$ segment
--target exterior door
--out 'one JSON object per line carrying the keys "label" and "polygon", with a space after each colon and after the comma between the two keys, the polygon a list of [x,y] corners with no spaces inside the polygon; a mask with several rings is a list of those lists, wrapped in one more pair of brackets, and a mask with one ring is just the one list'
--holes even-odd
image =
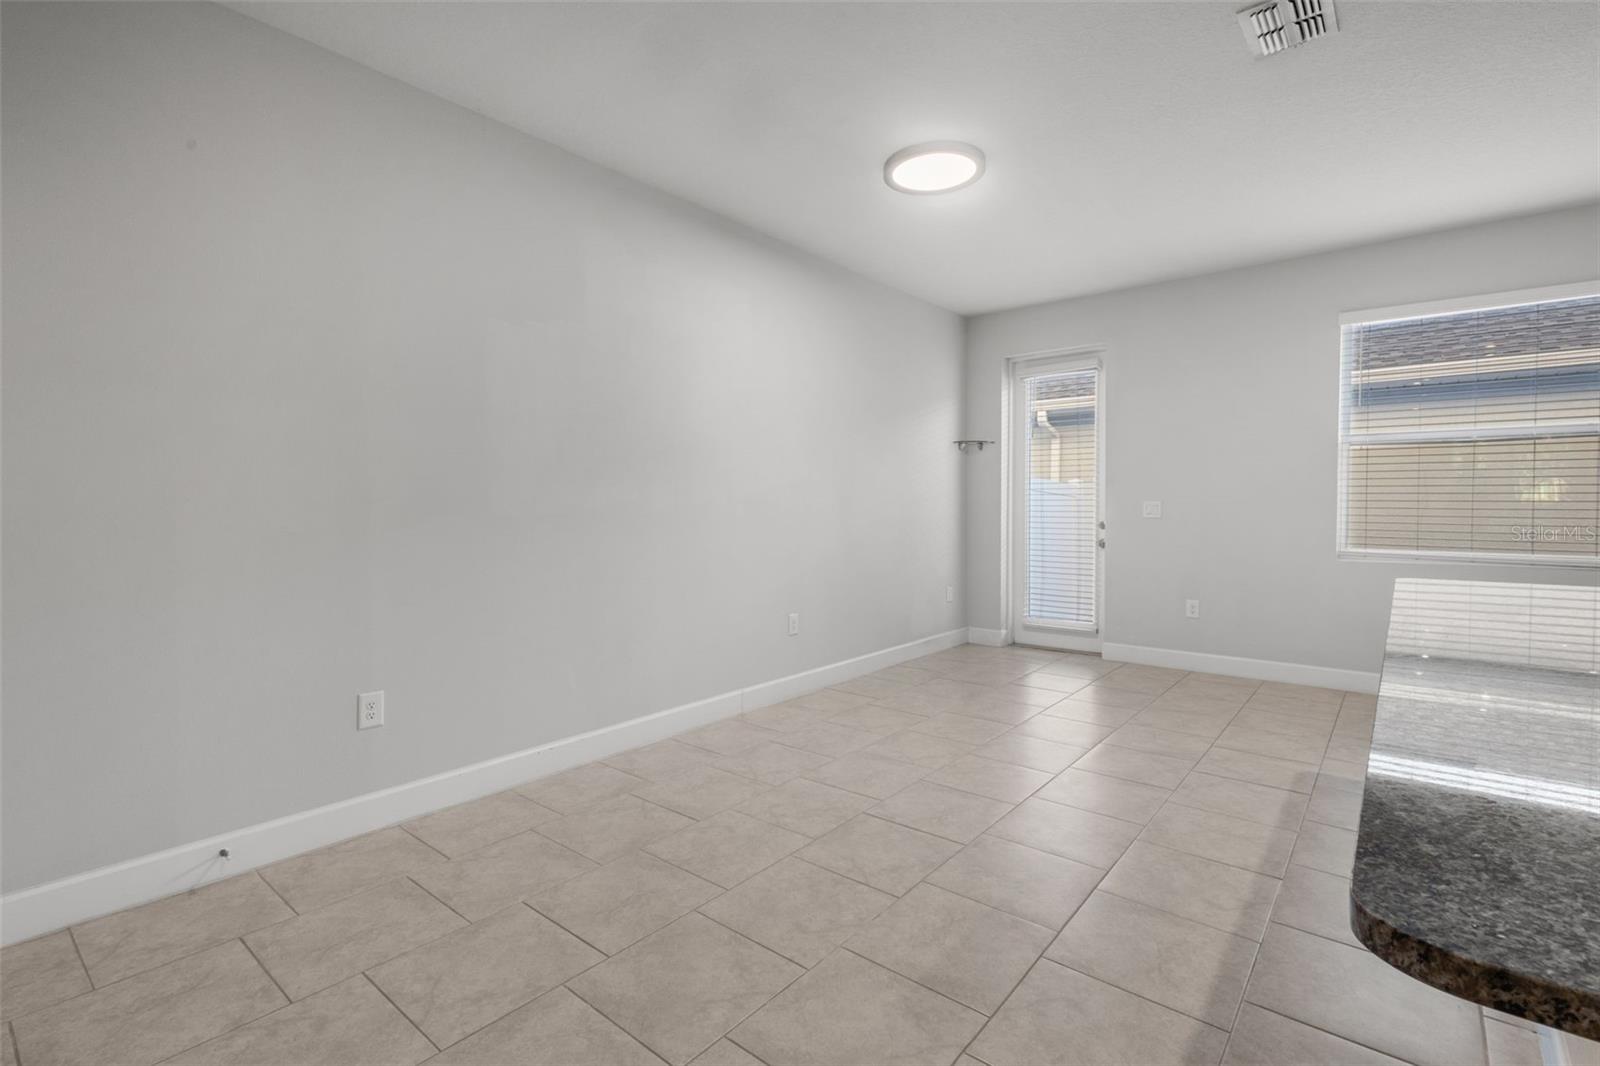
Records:
{"label": "exterior door", "polygon": [[1085,651],[1099,651],[1102,610],[1104,529],[1102,513],[1104,455],[1102,370],[1096,357],[1017,361],[1013,367],[1011,466],[1012,475],[1011,508],[1012,639],[1015,643]]}

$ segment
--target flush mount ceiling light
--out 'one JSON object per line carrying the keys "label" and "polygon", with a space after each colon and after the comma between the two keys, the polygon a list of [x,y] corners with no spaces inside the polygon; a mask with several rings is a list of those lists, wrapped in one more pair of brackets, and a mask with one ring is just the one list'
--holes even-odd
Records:
{"label": "flush mount ceiling light", "polygon": [[899,150],[887,159],[884,169],[885,182],[894,190],[911,194],[932,194],[952,191],[974,183],[985,171],[985,157],[977,147],[960,142],[947,141],[923,143]]}

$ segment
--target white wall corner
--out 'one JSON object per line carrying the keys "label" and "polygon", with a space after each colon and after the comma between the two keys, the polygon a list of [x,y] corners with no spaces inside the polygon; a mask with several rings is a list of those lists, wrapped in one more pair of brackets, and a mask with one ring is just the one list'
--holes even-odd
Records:
{"label": "white wall corner", "polygon": [[[304,852],[490,794],[735,715],[742,711],[769,705],[963,643],[968,631],[961,628],[669,709],[371,793],[79,874],[0,897],[0,942],[7,945],[115,911],[188,890]],[[223,847],[231,853],[226,861],[218,856]]]}
{"label": "white wall corner", "polygon": [[1283,662],[1108,642],[1102,645],[1102,655],[1106,660],[1171,668],[1366,693],[1377,693],[1380,675],[1378,671],[1368,672]]}

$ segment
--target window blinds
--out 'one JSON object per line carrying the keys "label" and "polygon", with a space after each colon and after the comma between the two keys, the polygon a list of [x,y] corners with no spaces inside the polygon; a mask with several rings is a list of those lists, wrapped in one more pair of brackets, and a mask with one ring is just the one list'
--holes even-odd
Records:
{"label": "window blinds", "polygon": [[1342,327],[1340,440],[1342,475],[1341,550],[1594,564],[1600,554],[1600,296],[1585,296],[1446,314],[1349,324]]}
{"label": "window blinds", "polygon": [[1097,394],[1098,369],[1090,368],[1028,377],[1025,382],[1027,559],[1026,592],[1026,620],[1064,628],[1095,630],[1096,608],[1098,493]]}

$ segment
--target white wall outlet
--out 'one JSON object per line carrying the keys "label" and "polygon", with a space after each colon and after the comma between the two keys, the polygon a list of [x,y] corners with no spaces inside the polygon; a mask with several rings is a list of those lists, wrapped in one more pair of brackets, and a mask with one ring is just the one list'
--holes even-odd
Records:
{"label": "white wall outlet", "polygon": [[789,636],[797,636],[800,632],[800,613],[788,613],[787,626],[787,632]]}
{"label": "white wall outlet", "polygon": [[1185,599],[1185,617],[1192,619],[1196,619],[1200,617],[1200,601],[1197,599]]}
{"label": "white wall outlet", "polygon": [[358,698],[358,715],[357,726],[359,730],[381,727],[385,724],[384,691],[361,693]]}
{"label": "white wall outlet", "polygon": [[1158,519],[1162,517],[1162,503],[1159,501],[1144,501],[1142,504],[1142,517],[1146,519]]}
{"label": "white wall outlet", "polygon": [[953,603],[954,597],[954,586],[946,586],[946,592],[945,603]]}

